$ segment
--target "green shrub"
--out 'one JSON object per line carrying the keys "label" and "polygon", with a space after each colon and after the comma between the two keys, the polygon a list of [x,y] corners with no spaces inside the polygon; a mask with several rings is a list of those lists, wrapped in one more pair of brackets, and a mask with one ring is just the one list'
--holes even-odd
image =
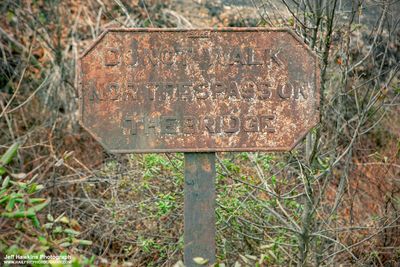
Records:
{"label": "green shrub", "polygon": [[[47,218],[45,218],[45,209],[52,200],[48,197],[38,197],[45,187],[35,182],[38,176],[34,176],[30,181],[24,181],[25,175],[14,175],[6,168],[17,154],[19,144],[15,143],[4,153],[0,159],[0,216],[4,221],[3,225],[6,229],[5,234],[0,235],[0,253],[7,255],[11,255],[28,256],[32,259],[39,259],[44,256],[52,255],[64,257],[71,256],[71,266],[85,266],[92,265],[95,258],[93,257],[89,259],[83,256],[76,256],[78,247],[83,246],[91,245],[92,241],[78,238],[81,232],[77,231],[80,226],[76,220],[68,218],[62,214],[55,219],[51,214],[47,214]],[[67,265],[49,261],[49,264],[36,263],[28,264],[34,266],[65,266]],[[48,221],[43,225],[40,219]]]}

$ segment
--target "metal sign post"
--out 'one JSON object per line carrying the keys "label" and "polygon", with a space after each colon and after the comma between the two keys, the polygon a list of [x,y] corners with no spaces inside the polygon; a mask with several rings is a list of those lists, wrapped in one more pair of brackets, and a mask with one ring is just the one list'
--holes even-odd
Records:
{"label": "metal sign post", "polygon": [[215,260],[215,151],[289,151],[319,122],[319,73],[316,55],[289,29],[248,28],[227,28],[219,29],[108,29],[83,53],[77,65],[77,87],[79,91],[80,124],[111,153],[140,153],[185,152],[185,253],[184,257],[186,266],[196,266],[193,258],[200,257],[212,264]]}
{"label": "metal sign post", "polygon": [[185,153],[185,175],[184,198],[184,258],[185,266],[190,267],[199,265],[195,263],[193,259],[197,257],[202,258],[209,264],[215,263],[215,253],[216,249],[215,240],[215,203],[216,199],[215,186],[215,178],[216,174],[215,163],[215,153]]}

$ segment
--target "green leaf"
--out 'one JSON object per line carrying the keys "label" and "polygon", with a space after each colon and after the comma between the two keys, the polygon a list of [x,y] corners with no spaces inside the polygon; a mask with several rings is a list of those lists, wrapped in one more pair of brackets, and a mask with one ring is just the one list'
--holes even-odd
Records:
{"label": "green leaf", "polygon": [[94,263],[95,259],[95,255],[92,255],[90,259],[89,258],[89,263],[92,264]]}
{"label": "green leaf", "polygon": [[74,230],[69,228],[70,229],[65,229],[64,232],[68,234],[72,235],[76,236],[74,235],[78,235],[81,233],[79,232]]}
{"label": "green leaf", "polygon": [[29,201],[30,204],[35,204],[44,202],[46,199],[44,198],[30,198]]}
{"label": "green leaf", "polygon": [[19,147],[19,142],[15,143],[10,147],[8,149],[3,155],[0,159],[0,164],[4,166],[11,162],[11,161],[14,157],[16,154]]}
{"label": "green leaf", "polygon": [[9,195],[4,193],[8,192],[7,191],[7,189],[1,189],[0,192],[0,197],[7,196]]}
{"label": "green leaf", "polygon": [[31,218],[35,216],[35,212],[32,210],[30,209],[26,211],[22,211],[6,212],[1,214],[1,217],[10,218]]}
{"label": "green leaf", "polygon": [[45,187],[43,185],[39,184],[36,186],[36,191],[34,192],[37,192],[43,189]]}
{"label": "green leaf", "polygon": [[69,220],[66,216],[62,216],[62,217],[56,220],[57,221],[59,221],[65,224],[69,224]]}
{"label": "green leaf", "polygon": [[78,240],[78,243],[81,245],[92,245],[93,242],[89,240]]}
{"label": "green leaf", "polygon": [[27,184],[23,182],[16,182],[17,185],[22,189],[26,189],[27,188]]}
{"label": "green leaf", "polygon": [[33,224],[36,228],[40,228],[40,223],[37,217],[36,216],[37,215],[32,216],[31,219]]}
{"label": "green leaf", "polygon": [[50,214],[48,214],[47,217],[48,221],[53,222],[54,220],[53,216]]}
{"label": "green leaf", "polygon": [[4,180],[2,184],[2,189],[4,189],[8,186],[10,181],[10,177],[8,175]]}
{"label": "green leaf", "polygon": [[71,243],[69,242],[64,242],[59,245],[62,247],[67,247],[71,246]]}
{"label": "green leaf", "polygon": [[9,24],[13,19],[15,16],[14,12],[10,11],[12,10],[7,10],[7,16],[6,17]]}
{"label": "green leaf", "polygon": [[36,184],[38,183],[33,183],[29,185],[28,188],[28,193],[31,194],[37,192],[45,187],[42,186],[44,185]]}
{"label": "green leaf", "polygon": [[49,203],[51,199],[50,198],[48,199],[43,203],[36,205],[28,209],[31,210],[31,209],[35,212],[37,212],[41,210],[46,207]]}
{"label": "green leaf", "polygon": [[36,215],[36,213],[44,208],[49,204],[50,200],[51,199],[47,199],[47,201],[41,204],[34,206],[30,208],[26,211],[19,211],[2,213],[1,215],[2,217],[11,218],[25,218],[25,217],[33,219]]}
{"label": "green leaf", "polygon": [[39,236],[38,239],[41,244],[42,245],[46,245],[47,243],[47,241],[45,237],[41,236]]}
{"label": "green leaf", "polygon": [[59,233],[63,232],[62,231],[62,227],[61,226],[57,226],[53,231],[54,234]]}
{"label": "green leaf", "polygon": [[25,203],[25,199],[21,198],[15,198],[15,202],[18,203]]}
{"label": "green leaf", "polygon": [[0,176],[4,174],[5,172],[6,174],[6,169],[4,167],[0,166]]}
{"label": "green leaf", "polygon": [[5,209],[10,212],[14,209],[15,203],[15,199],[12,198],[12,200],[11,198],[7,204]]}
{"label": "green leaf", "polygon": [[36,191],[37,184],[36,183],[33,183],[29,185],[27,192],[30,194],[35,193],[33,192],[37,192]]}
{"label": "green leaf", "polygon": [[148,19],[146,19],[143,23],[143,27],[146,28],[151,24],[151,21]]}
{"label": "green leaf", "polygon": [[23,196],[23,194],[21,193],[12,193],[11,196],[13,198],[22,198]]}
{"label": "green leaf", "polygon": [[54,223],[48,223],[44,224],[44,226],[47,230],[48,229],[52,228],[53,224]]}
{"label": "green leaf", "polygon": [[4,197],[0,199],[0,204],[4,204],[3,203],[8,201],[10,199],[10,195],[8,195],[4,196]]}

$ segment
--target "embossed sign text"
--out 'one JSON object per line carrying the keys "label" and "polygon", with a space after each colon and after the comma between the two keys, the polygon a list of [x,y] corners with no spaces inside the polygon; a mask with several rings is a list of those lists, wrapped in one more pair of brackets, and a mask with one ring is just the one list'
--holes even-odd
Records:
{"label": "embossed sign text", "polygon": [[78,72],[78,85],[80,89],[80,116],[82,125],[111,152],[158,152],[219,151],[276,151],[289,150],[319,121],[319,99],[317,59],[291,31],[284,29],[272,29],[254,28],[249,29],[191,30],[151,29],[112,29],[103,34],[81,57]]}

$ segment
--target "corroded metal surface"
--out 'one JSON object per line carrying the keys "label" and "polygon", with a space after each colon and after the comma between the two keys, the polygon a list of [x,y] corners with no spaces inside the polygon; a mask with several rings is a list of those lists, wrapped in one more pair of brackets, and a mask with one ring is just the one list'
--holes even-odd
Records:
{"label": "corroded metal surface", "polygon": [[216,232],[215,223],[215,203],[216,199],[215,184],[216,169],[215,166],[215,153],[185,153],[185,160],[184,211],[184,262],[186,267],[201,266],[205,265],[196,264],[192,259],[199,257],[207,260],[207,267],[215,262],[215,248],[216,250],[215,237]]}
{"label": "corroded metal surface", "polygon": [[288,29],[228,28],[212,30],[136,29],[109,29],[81,56],[78,68],[78,86],[80,90],[80,124],[91,133],[107,150],[117,153],[144,152],[255,151],[284,151],[292,149],[319,120],[319,99],[317,57]]}

